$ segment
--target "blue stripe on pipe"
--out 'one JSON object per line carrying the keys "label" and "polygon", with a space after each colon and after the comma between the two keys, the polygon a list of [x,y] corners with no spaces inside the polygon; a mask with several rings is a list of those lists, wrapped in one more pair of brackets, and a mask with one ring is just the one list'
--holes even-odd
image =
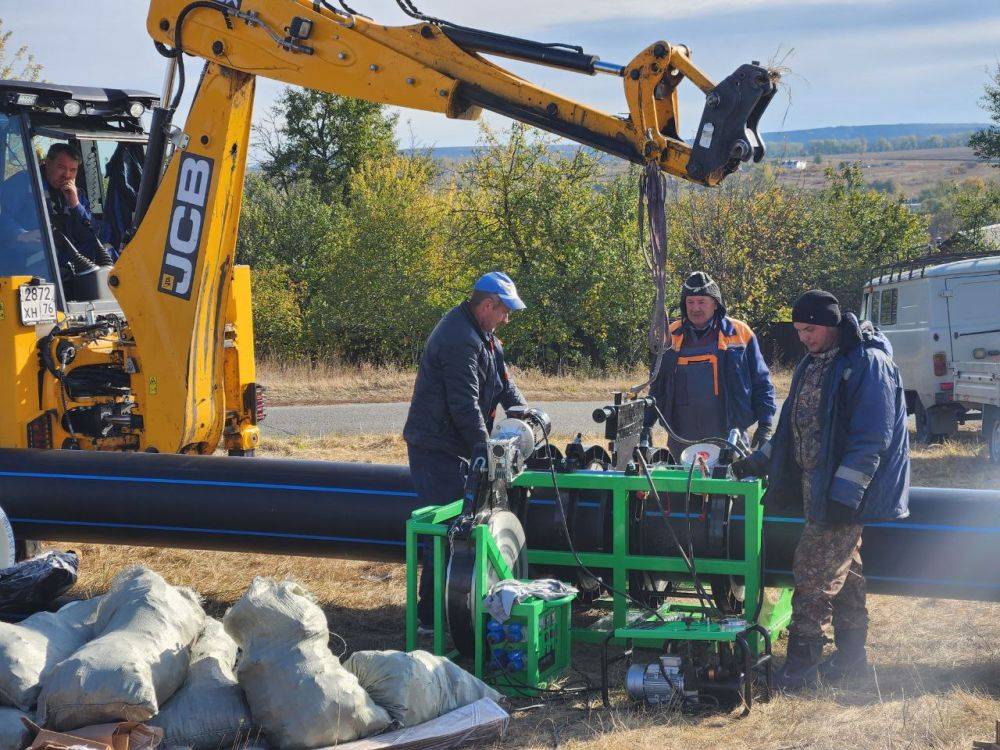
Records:
{"label": "blue stripe on pipe", "polygon": [[202,533],[235,536],[246,536],[342,542],[382,545],[387,546],[405,546],[405,542],[400,541],[371,539],[335,536],[302,534],[224,529],[215,529],[159,525],[53,520],[12,518],[11,523],[36,524],[45,524],[71,526],[83,526],[105,528],[119,528],[191,533]]}
{"label": "blue stripe on pipe", "polygon": [[[965,533],[996,534],[1000,533],[1000,527],[985,527],[961,525],[931,524],[904,522],[881,522],[864,524],[869,527],[882,528],[899,528],[909,530],[920,530]],[[765,516],[764,523],[779,523],[804,524],[804,519],[795,517],[783,517]],[[746,520],[744,515],[734,515],[733,520]]]}
{"label": "blue stripe on pipe", "polygon": [[[954,579],[934,579],[871,575],[865,573],[864,577],[869,580],[873,580],[920,584],[939,585],[1000,590],[1000,584],[994,583],[970,582],[970,581]],[[766,569],[765,573],[774,574],[792,575],[792,570]]]}
{"label": "blue stripe on pipe", "polygon": [[166,484],[231,487],[255,489],[264,489],[353,494],[412,497],[418,497],[416,492],[320,486],[265,483],[231,482],[212,480],[182,479],[72,474],[54,474],[35,472],[20,472],[0,471],[0,476],[22,478],[61,479]]}

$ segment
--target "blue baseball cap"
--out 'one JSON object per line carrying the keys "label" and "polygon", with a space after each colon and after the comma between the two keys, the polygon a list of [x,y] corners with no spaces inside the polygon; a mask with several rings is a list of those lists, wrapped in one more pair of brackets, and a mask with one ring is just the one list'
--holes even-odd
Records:
{"label": "blue baseball cap", "polygon": [[477,291],[497,294],[506,307],[512,311],[524,310],[526,306],[518,295],[515,285],[509,276],[502,272],[494,271],[485,274],[478,279],[473,288]]}

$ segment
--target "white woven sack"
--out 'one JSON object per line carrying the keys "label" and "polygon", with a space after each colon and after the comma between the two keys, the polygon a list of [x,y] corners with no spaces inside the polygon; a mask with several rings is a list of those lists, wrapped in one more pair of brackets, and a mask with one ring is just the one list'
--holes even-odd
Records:
{"label": "white woven sack", "polygon": [[305,589],[296,583],[257,577],[246,593],[227,613],[224,619],[225,629],[243,649],[236,668],[239,682],[245,693],[254,721],[261,726],[270,745],[287,750],[302,750],[333,745],[378,733],[390,724],[389,715],[371,700],[354,675],[346,670],[328,648],[328,628],[325,615]]}
{"label": "white woven sack", "polygon": [[0,707],[0,750],[22,750],[30,744],[32,732],[22,721],[21,718],[30,718],[28,715],[16,709],[8,707]]}
{"label": "white woven sack", "polygon": [[361,685],[377,704],[385,708],[393,719],[402,727],[412,727],[485,697],[495,700],[503,699],[499,693],[448,659],[425,651],[407,653],[391,651],[357,651],[346,660],[343,665],[357,677]]}
{"label": "white woven sack", "polygon": [[16,624],[0,623],[0,704],[13,706],[29,712],[35,706],[42,683],[51,669],[74,652],[93,636],[92,626],[88,621],[94,614],[101,597],[68,603],[57,612],[39,612]]}
{"label": "white woven sack", "polygon": [[120,721],[146,721],[155,716],[160,707],[182,684],[187,674],[191,647],[202,627],[205,615],[197,597],[190,589],[172,587],[157,574],[145,568],[132,568],[119,574],[97,608],[94,625],[95,638],[53,668],[44,683],[38,700],[40,722],[49,729],[64,730],[87,725]]}
{"label": "white woven sack", "polygon": [[253,727],[249,708],[233,671],[237,654],[237,644],[224,630],[220,621],[207,617],[200,635],[192,649],[191,662],[185,682],[163,707],[158,715],[146,723],[164,729],[163,747],[188,747],[194,750],[211,750],[217,748],[242,746],[257,739],[258,730]]}

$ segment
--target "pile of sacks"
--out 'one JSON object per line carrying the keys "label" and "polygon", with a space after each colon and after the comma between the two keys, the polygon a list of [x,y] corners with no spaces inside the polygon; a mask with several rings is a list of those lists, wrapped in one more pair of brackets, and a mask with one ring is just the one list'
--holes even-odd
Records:
{"label": "pile of sacks", "polygon": [[21,750],[31,739],[21,717],[29,717],[49,730],[70,731],[81,726],[134,720],[163,729],[163,747],[202,749],[237,747],[316,748],[339,744],[395,728],[414,726],[483,698],[500,699],[501,695],[448,660],[425,652],[357,651],[343,665],[329,649],[326,617],[306,590],[295,582],[258,578],[220,622],[206,616],[196,595],[189,589],[172,587],[149,569],[135,568],[120,573],[104,596],[67,605],[55,613],[38,613],[17,624],[0,624],[0,750]]}

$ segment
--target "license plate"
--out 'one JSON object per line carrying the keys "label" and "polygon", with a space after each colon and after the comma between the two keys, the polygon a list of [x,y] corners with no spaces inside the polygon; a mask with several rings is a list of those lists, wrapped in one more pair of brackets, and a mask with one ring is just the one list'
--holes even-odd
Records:
{"label": "license plate", "polygon": [[19,287],[20,317],[24,326],[55,322],[57,318],[56,309],[56,293],[54,284],[44,283],[33,285],[26,284]]}

